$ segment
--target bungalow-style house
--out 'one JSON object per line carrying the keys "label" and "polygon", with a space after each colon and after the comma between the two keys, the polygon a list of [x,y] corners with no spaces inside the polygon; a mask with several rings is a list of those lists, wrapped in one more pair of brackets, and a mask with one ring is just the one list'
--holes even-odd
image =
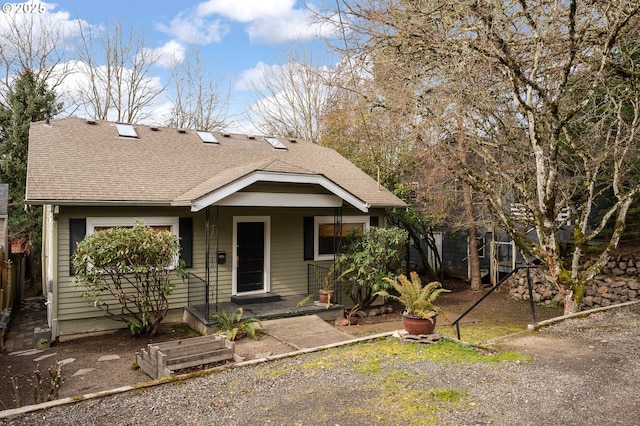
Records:
{"label": "bungalow-style house", "polygon": [[333,150],[302,140],[198,131],[73,118],[31,123],[30,133],[26,203],[43,206],[43,287],[48,299],[48,320],[53,339],[90,332],[97,332],[118,328],[124,324],[105,318],[102,311],[87,303],[74,283],[70,260],[76,244],[89,234],[102,227],[131,225],[137,219],[150,226],[168,229],[180,237],[183,259],[190,274],[188,285],[175,278],[176,287],[170,298],[171,315],[181,315],[189,306],[239,302],[245,298],[280,297],[309,294],[309,268],[332,265],[337,241],[355,227],[385,226],[385,209],[406,206],[403,202]]}

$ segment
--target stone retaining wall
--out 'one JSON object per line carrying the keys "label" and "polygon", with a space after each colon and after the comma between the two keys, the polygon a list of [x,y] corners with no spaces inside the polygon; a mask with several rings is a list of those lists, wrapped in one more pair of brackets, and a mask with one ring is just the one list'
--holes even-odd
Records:
{"label": "stone retaining wall", "polygon": [[[603,271],[587,284],[581,307],[583,309],[608,306],[614,304],[640,299],[640,258],[629,256],[619,256],[609,261]],[[543,267],[530,269],[531,280],[533,285],[533,300],[537,303],[542,303],[548,306],[563,304],[562,298],[557,289],[550,283],[548,271]],[[512,298],[524,300],[529,300],[529,294],[526,275],[526,269],[522,269],[517,272],[504,283],[509,289]],[[589,266],[591,262],[587,261],[585,267]]]}

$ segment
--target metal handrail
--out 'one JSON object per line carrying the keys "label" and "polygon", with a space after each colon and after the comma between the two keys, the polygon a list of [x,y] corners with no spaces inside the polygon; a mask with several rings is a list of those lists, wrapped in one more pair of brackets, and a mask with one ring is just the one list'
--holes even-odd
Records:
{"label": "metal handrail", "polygon": [[526,265],[528,266],[517,267],[510,272],[469,308],[451,324],[456,327],[457,340],[460,340],[460,326],[459,321],[469,313],[494,291],[504,282],[519,270],[525,268],[527,269],[527,281],[528,285],[530,306],[532,315],[532,319],[534,327],[537,324],[535,314],[535,308],[533,300],[533,290],[529,271],[531,267],[536,267],[536,265]]}

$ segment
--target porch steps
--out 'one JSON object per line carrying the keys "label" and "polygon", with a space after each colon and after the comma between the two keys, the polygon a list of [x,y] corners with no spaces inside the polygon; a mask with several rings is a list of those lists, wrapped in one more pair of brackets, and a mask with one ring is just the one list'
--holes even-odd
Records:
{"label": "porch steps", "polygon": [[263,294],[248,295],[236,296],[231,296],[231,302],[239,306],[252,304],[263,303],[269,303],[278,302],[281,300],[281,296],[279,294],[269,293]]}

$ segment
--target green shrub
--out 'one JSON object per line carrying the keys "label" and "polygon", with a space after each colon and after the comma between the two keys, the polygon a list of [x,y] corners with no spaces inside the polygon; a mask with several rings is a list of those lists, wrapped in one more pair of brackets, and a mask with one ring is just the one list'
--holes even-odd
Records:
{"label": "green shrub", "polygon": [[156,335],[161,322],[165,317],[169,307],[167,298],[172,292],[174,287],[169,278],[174,272],[184,279],[184,271],[181,265],[175,265],[180,249],[178,239],[175,235],[167,231],[157,232],[137,221],[133,227],[116,227],[98,231],[85,237],[78,245],[72,257],[72,264],[76,274],[75,279],[76,285],[83,289],[82,297],[94,306],[103,310],[106,316],[114,320],[125,321],[133,335]]}
{"label": "green shrub", "polygon": [[405,254],[408,238],[407,231],[397,228],[384,228],[372,227],[359,234],[350,234],[342,256],[337,261],[337,270],[343,271],[339,281],[343,283],[345,292],[357,306],[363,309],[368,308],[376,298],[375,292],[389,289],[391,285],[385,278],[393,280]]}

